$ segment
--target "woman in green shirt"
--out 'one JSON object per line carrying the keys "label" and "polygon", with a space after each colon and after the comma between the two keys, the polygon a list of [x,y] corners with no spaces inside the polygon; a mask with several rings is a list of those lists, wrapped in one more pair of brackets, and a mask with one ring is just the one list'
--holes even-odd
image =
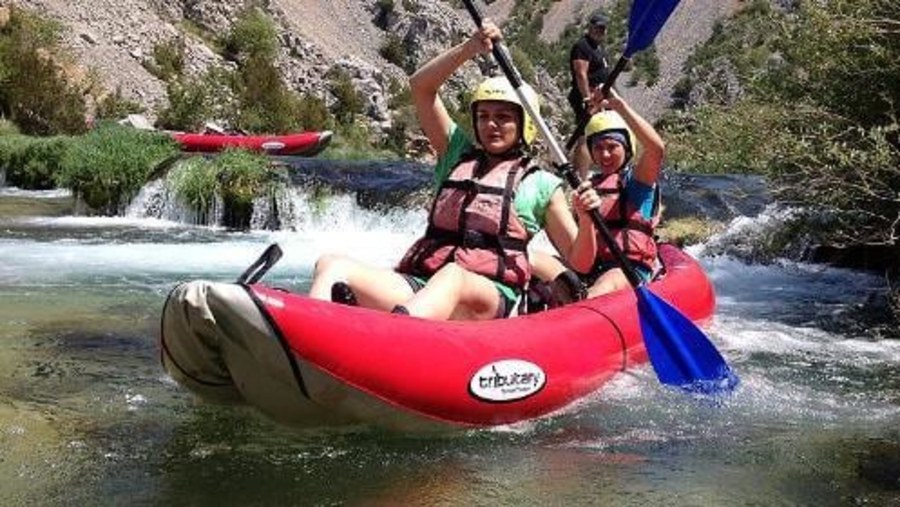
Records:
{"label": "woman in green shirt", "polygon": [[[426,318],[482,320],[508,316],[531,277],[526,244],[539,231],[545,228],[550,239],[573,267],[587,269],[593,261],[592,238],[579,230],[566,202],[560,178],[533,165],[526,153],[538,131],[522,106],[518,95],[504,78],[488,78],[476,88],[471,105],[475,142],[470,141],[449,115],[438,92],[441,85],[465,62],[492,49],[492,40],[501,38],[500,30],[488,20],[471,38],[430,60],[411,77],[410,86],[420,125],[439,157],[435,170],[436,196],[425,235],[414,244],[394,271],[372,267],[343,256],[327,255],[318,260],[310,295],[319,299],[329,299]],[[598,205],[597,194],[590,190],[575,194],[578,213]],[[526,84],[521,88],[532,106],[537,110],[537,96]]]}

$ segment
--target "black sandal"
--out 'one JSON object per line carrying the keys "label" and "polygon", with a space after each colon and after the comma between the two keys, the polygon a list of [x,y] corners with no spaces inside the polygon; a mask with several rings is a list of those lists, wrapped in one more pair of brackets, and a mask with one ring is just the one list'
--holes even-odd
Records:
{"label": "black sandal", "polygon": [[331,301],[333,302],[350,306],[358,306],[358,301],[351,287],[345,282],[337,282],[332,285],[331,292]]}

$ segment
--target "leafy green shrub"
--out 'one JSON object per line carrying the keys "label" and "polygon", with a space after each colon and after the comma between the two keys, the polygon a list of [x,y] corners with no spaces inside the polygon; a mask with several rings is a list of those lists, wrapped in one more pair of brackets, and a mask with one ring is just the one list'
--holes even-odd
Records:
{"label": "leafy green shrub", "polygon": [[[791,11],[774,10],[765,0],[755,0],[737,16],[717,27],[712,38],[688,62],[688,79],[678,86],[682,97],[719,70],[720,62],[726,61],[745,93],[731,110],[716,102],[668,116],[662,125],[671,156],[686,168],[719,171],[744,170],[763,173],[772,179],[781,198],[806,206],[832,218],[818,230],[820,240],[847,243],[896,243],[900,208],[896,189],[900,187],[900,129],[895,106],[900,103],[900,48],[892,20],[900,19],[900,3],[876,0],[799,1]],[[860,76],[865,76],[865,86],[860,86]]]}
{"label": "leafy green shrub", "polygon": [[379,49],[379,54],[389,62],[394,64],[401,68],[406,69],[408,65],[407,53],[401,37],[395,33],[388,33],[386,36]]}
{"label": "leafy green shrub", "polygon": [[31,138],[14,157],[7,172],[7,183],[25,189],[43,190],[55,188],[55,177],[62,169],[62,161],[70,144],[70,137],[54,137],[52,138]]}
{"label": "leafy green shrub", "polygon": [[384,132],[384,136],[381,141],[381,148],[385,149],[400,155],[405,155],[407,150],[408,133],[418,130],[418,122],[409,87],[406,81],[391,78],[388,85],[389,101],[389,106],[394,112],[392,126]]}
{"label": "leafy green shrub", "polygon": [[648,86],[653,86],[659,78],[660,64],[655,46],[638,53],[633,59],[633,69],[629,84],[633,86],[643,81]]}
{"label": "leafy green shrub", "polygon": [[278,133],[291,131],[299,128],[299,115],[300,103],[298,97],[284,85],[279,72],[272,61],[259,57],[252,57],[242,62],[234,87],[239,106],[232,120],[234,126],[250,132]]}
{"label": "leafy green shrub", "polygon": [[378,149],[373,145],[372,134],[363,122],[354,122],[347,124],[336,124],[333,141],[329,145],[318,157],[328,159],[345,160],[387,159],[396,158],[396,153]]}
{"label": "leafy green shrub", "polygon": [[775,135],[788,119],[786,110],[770,104],[745,101],[730,108],[717,105],[709,105],[696,108],[687,113],[673,113],[665,117],[659,128],[665,131],[667,146],[667,159],[681,170],[710,173],[765,173],[788,142],[783,136]]}
{"label": "leafy green shrub", "polygon": [[167,88],[170,106],[160,113],[158,123],[163,128],[182,130],[197,130],[209,119],[226,120],[233,128],[253,133],[280,133],[299,129],[302,119],[318,125],[322,123],[315,102],[303,102],[285,85],[275,64],[279,42],[275,25],[266,13],[253,5],[242,12],[229,33],[222,39],[227,57],[238,63],[236,72],[220,68],[210,69],[199,81],[182,76],[169,82]]}
{"label": "leafy green shrub", "polygon": [[0,31],[0,66],[2,82],[0,89],[0,114],[13,120],[25,134],[48,135],[60,133],[80,133],[86,129],[85,119],[86,107],[83,91],[74,86],[70,85],[60,67],[60,58],[55,55],[58,29],[58,25],[46,21],[19,8],[12,8],[9,21]]}
{"label": "leafy green shrub", "polygon": [[422,8],[420,2],[417,0],[402,0],[402,4],[405,10],[409,12],[414,14],[420,12]]}
{"label": "leafy green shrub", "polygon": [[214,205],[219,183],[218,176],[221,168],[204,157],[196,156],[182,161],[169,172],[167,177],[175,194],[178,199],[188,205],[197,218],[198,224],[209,225],[209,219]]}
{"label": "leafy green shrub", "polygon": [[242,11],[224,41],[226,56],[235,61],[245,58],[262,58],[266,60],[274,60],[279,46],[278,36],[274,23],[270,17],[260,9],[254,6],[250,7]]}
{"label": "leafy green shrub", "polygon": [[226,118],[234,114],[232,111],[236,102],[233,90],[237,87],[234,72],[218,67],[210,67],[199,80],[185,77],[167,83],[169,105],[159,113],[157,124],[160,128],[175,130],[196,131],[202,128],[205,122],[213,118]]}
{"label": "leafy green shrub", "polygon": [[27,148],[33,143],[35,138],[17,134],[6,135],[0,136],[0,172],[11,172],[21,159]]}
{"label": "leafy green shrub", "polygon": [[168,135],[138,130],[113,124],[102,124],[97,128],[81,138],[73,141],[63,158],[61,171],[57,175],[57,182],[60,186],[72,189],[92,209],[108,215],[115,214],[128,203],[145,183],[157,164],[177,153],[179,148]]}
{"label": "leafy green shrub", "polygon": [[510,53],[514,64],[520,72],[523,79],[534,87],[536,84],[536,72],[535,67],[531,59],[521,48],[515,46],[510,49]]}
{"label": "leafy green shrub", "polygon": [[123,118],[130,114],[138,114],[142,113],[146,110],[142,105],[123,96],[121,88],[117,88],[115,93],[109,94],[105,96],[98,102],[95,114],[96,120],[103,120],[110,119],[114,120]]}
{"label": "leafy green shrub", "polygon": [[16,125],[12,122],[4,118],[0,118],[0,138],[7,136],[18,134],[21,132]]}
{"label": "leafy green shrub", "polygon": [[226,226],[244,230],[249,229],[253,208],[253,200],[258,196],[265,195],[269,189],[268,159],[264,156],[259,155],[243,150],[231,149],[226,151],[213,161],[219,184],[219,191],[224,203],[223,217]]}
{"label": "leafy green shrub", "polygon": [[166,88],[168,97],[169,105],[159,113],[157,121],[158,126],[165,129],[193,131],[200,129],[210,115],[212,108],[211,101],[215,95],[206,81],[175,80],[168,83]]}
{"label": "leafy green shrub", "polygon": [[353,85],[350,75],[344,70],[335,66],[328,72],[327,76],[330,80],[330,89],[332,93],[336,98],[336,102],[332,108],[332,112],[339,124],[351,124],[356,116],[362,114],[364,105],[360,95]]}
{"label": "leafy green shrub", "polygon": [[154,46],[152,53],[153,59],[144,62],[144,66],[151,74],[164,81],[168,81],[176,79],[182,75],[184,70],[185,45],[183,38],[176,38],[158,43]]}
{"label": "leafy green shrub", "polygon": [[304,95],[299,100],[297,107],[297,119],[302,130],[324,130],[330,127],[331,121],[331,117],[325,102],[321,99],[312,95]]}
{"label": "leafy green shrub", "polygon": [[376,7],[381,11],[390,13],[394,10],[395,4],[394,0],[377,0]]}

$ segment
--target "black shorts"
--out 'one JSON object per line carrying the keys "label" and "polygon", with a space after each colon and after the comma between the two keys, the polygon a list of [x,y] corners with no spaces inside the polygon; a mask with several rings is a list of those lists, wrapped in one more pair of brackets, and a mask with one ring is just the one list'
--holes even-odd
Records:
{"label": "black shorts", "polygon": [[[568,101],[572,109],[575,116],[576,127],[583,124],[586,125],[590,117],[590,115],[584,104],[580,91],[572,87],[568,96]],[[578,132],[579,136],[583,133],[582,132]]]}
{"label": "black shorts", "polygon": [[[622,266],[616,261],[605,262],[599,263],[592,269],[590,273],[580,275],[582,280],[587,287],[591,287],[601,276],[610,270],[615,268],[619,268]],[[632,267],[642,282],[650,282],[653,278],[653,270],[642,264],[632,262]]]}

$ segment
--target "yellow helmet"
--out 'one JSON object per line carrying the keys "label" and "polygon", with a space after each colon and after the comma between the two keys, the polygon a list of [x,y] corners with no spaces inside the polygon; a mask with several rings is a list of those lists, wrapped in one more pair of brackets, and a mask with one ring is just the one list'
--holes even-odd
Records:
{"label": "yellow helmet", "polygon": [[[520,137],[525,146],[530,146],[537,135],[537,127],[523,107],[518,95],[506,77],[499,76],[489,78],[480,83],[473,94],[470,104],[470,109],[474,128],[477,136],[477,126],[475,126],[475,107],[478,102],[485,101],[498,101],[512,103],[519,106],[523,121],[520,133]],[[531,86],[523,82],[520,88],[533,111],[539,111],[539,99],[537,94]]]}
{"label": "yellow helmet", "polygon": [[635,148],[635,138],[633,133],[624,120],[617,112],[609,110],[604,110],[593,115],[586,126],[584,133],[589,148],[592,144],[592,140],[598,136],[606,134],[619,134],[625,147],[627,158],[631,158],[634,154]]}

